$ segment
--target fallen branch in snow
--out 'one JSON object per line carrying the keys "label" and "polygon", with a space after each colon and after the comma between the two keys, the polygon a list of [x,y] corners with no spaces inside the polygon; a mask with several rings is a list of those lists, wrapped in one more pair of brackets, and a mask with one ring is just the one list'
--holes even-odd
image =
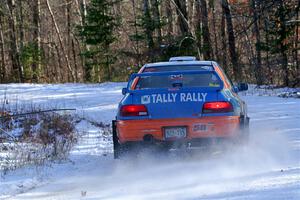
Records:
{"label": "fallen branch in snow", "polygon": [[5,134],[6,134],[6,135],[14,140],[16,139],[15,136],[14,136],[0,127],[0,134],[1,132]]}
{"label": "fallen branch in snow", "polygon": [[80,118],[80,120],[85,120],[94,126],[100,128],[110,128],[111,124],[104,123],[102,122],[98,122],[91,120],[88,119],[83,117],[84,118]]}
{"label": "fallen branch in snow", "polygon": [[39,114],[49,112],[67,111],[76,111],[76,109],[51,109],[49,110],[44,110],[32,112],[25,113],[15,114],[9,114],[7,113],[6,115],[2,116],[0,116],[0,119],[10,118],[13,117],[17,117],[29,115],[34,114]]}

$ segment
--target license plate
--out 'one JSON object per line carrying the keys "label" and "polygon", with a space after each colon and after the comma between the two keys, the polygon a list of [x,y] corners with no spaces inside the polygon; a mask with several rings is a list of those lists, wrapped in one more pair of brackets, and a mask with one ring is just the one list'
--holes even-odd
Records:
{"label": "license plate", "polygon": [[185,138],[187,134],[187,130],[186,127],[167,127],[165,128],[164,129],[165,138],[167,139],[174,139]]}

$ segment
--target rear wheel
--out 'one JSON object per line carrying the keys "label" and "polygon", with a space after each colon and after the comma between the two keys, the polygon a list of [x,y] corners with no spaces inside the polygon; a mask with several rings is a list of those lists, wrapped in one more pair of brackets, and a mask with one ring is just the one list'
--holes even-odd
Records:
{"label": "rear wheel", "polygon": [[249,140],[250,131],[249,126],[249,117],[243,117],[242,119],[241,117],[240,128],[240,132],[238,140],[239,145],[240,144],[247,144]]}
{"label": "rear wheel", "polygon": [[137,149],[137,145],[133,143],[132,144],[130,143],[121,144],[119,143],[119,139],[117,134],[116,123],[118,121],[114,120],[112,122],[112,127],[113,145],[113,153],[114,159],[118,159],[125,156],[126,155],[130,154],[132,152],[136,149]]}
{"label": "rear wheel", "polygon": [[114,159],[118,159],[120,155],[121,148],[121,144],[120,146],[119,142],[116,129],[116,120],[113,120],[112,123],[112,128],[113,144],[113,149]]}

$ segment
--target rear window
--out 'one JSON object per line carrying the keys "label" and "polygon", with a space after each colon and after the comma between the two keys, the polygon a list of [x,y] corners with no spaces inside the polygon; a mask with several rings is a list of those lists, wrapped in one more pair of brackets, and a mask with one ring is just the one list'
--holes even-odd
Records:
{"label": "rear window", "polygon": [[150,67],[146,67],[143,72],[159,72],[176,71],[183,71],[200,70],[213,70],[212,66],[208,65],[176,65],[172,66],[162,66]]}
{"label": "rear window", "polygon": [[153,76],[147,76],[139,77],[136,85],[135,89],[143,89],[164,88],[185,87],[220,87],[220,83],[218,78],[214,74],[210,73],[212,74],[193,74],[175,75]]}

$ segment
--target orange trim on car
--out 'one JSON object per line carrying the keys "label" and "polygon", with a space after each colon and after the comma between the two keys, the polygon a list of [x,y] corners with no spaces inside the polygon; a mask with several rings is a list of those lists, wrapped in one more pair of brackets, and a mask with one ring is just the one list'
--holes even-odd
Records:
{"label": "orange trim on car", "polygon": [[[135,79],[132,84],[130,88],[132,90],[134,90],[135,89],[139,79],[139,77],[135,78]],[[142,73],[144,71],[145,67],[143,66],[138,72],[138,73]]]}
{"label": "orange trim on car", "polygon": [[196,138],[224,137],[230,137],[234,136],[238,133],[240,122],[240,116],[212,116],[214,117],[191,118],[165,119],[159,119],[151,120],[153,119],[137,120],[117,120],[117,131],[120,144],[131,141],[142,141],[145,135],[153,135],[154,139],[163,141],[166,140],[164,136],[163,129],[165,127],[187,127],[187,137],[184,139],[188,140]]}
{"label": "orange trim on car", "polygon": [[224,88],[229,89],[230,87],[230,85],[227,81],[224,75],[221,70],[220,70],[218,66],[213,65],[213,66],[215,70],[218,74],[222,80],[224,84]]}

